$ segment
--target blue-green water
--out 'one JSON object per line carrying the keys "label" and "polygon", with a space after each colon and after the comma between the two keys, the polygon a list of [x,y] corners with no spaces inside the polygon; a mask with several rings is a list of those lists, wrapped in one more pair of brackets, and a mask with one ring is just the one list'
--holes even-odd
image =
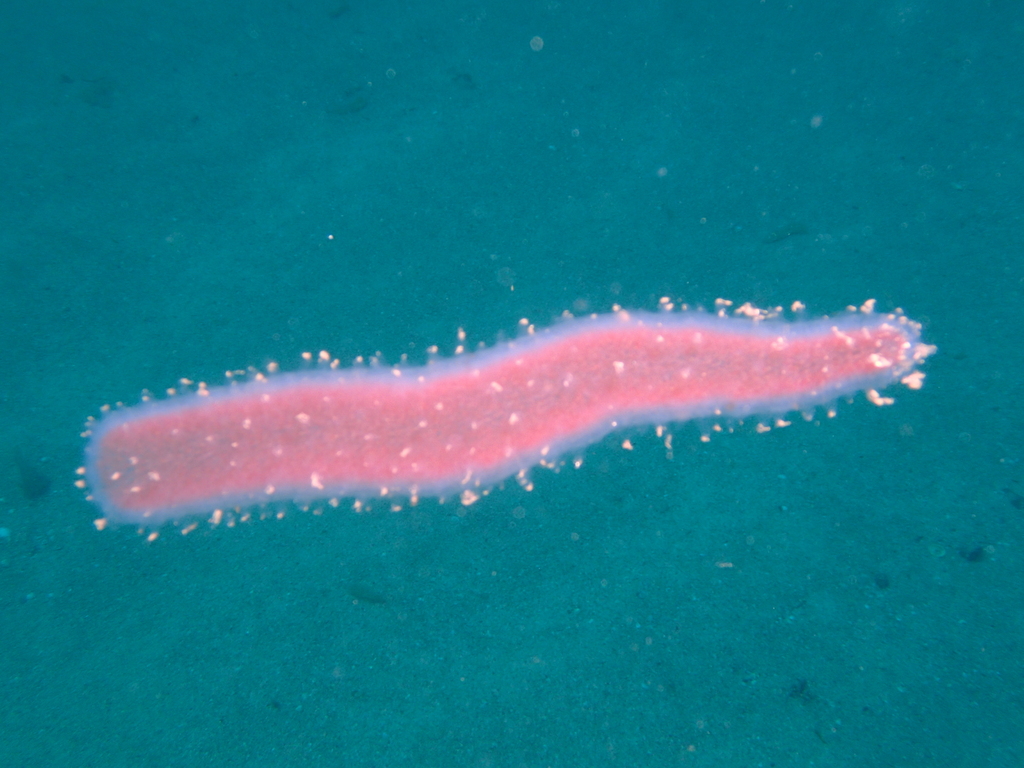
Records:
{"label": "blue-green water", "polygon": [[[603,3],[179,2],[40,3],[0,9],[0,404],[0,766],[820,766],[1018,766],[1024,756],[1022,634],[1024,497],[1021,391],[1024,6],[1011,2],[961,4]],[[105,404],[274,360],[295,369],[304,350],[421,360],[432,343],[452,352],[460,326],[473,346],[513,334],[521,317],[545,325],[563,312],[655,307],[660,296],[711,307],[718,296],[772,307],[802,300],[814,316],[876,297],[882,310],[903,307],[937,346],[923,391],[898,390],[894,407],[839,403],[839,417],[760,435],[746,427],[703,443],[693,426],[677,425],[671,460],[652,430],[591,446],[580,470],[534,472],[532,493],[510,482],[468,509],[426,501],[402,512],[333,510],[180,534],[168,526],[152,544],[132,529],[94,530],[96,511],[73,485],[83,419]]]}

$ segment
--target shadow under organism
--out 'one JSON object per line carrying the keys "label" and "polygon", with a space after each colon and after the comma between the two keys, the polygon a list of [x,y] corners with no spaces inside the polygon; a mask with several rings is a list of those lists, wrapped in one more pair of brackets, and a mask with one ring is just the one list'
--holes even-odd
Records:
{"label": "shadow under organism", "polygon": [[43,497],[49,492],[51,485],[51,479],[37,467],[35,463],[24,456],[20,449],[14,449],[14,462],[19,476],[19,488],[27,499],[33,500]]}
{"label": "shadow under organism", "polygon": [[346,591],[355,601],[378,605],[384,604],[388,601],[385,596],[362,582],[352,582],[346,585]]}
{"label": "shadow under organism", "polygon": [[790,222],[768,234],[762,241],[763,244],[769,244],[777,242],[796,235],[805,235],[809,233],[808,227],[804,224],[799,222]]}

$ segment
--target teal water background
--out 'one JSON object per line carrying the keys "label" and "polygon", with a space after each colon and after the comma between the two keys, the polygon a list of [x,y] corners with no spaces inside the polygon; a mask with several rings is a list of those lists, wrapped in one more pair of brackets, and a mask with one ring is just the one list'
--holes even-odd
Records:
{"label": "teal water background", "polygon": [[[1024,5],[1018,2],[633,2],[57,2],[0,9],[0,520],[0,766],[978,766],[1018,766],[1024,758],[1024,485],[1021,388],[1024,267],[1021,230],[1024,166]],[[471,346],[514,334],[520,317],[544,326],[563,312],[654,307],[661,296],[709,307],[719,297],[771,307],[802,300],[814,316],[876,297],[882,310],[902,307],[937,347],[923,391],[896,390],[894,407],[839,403],[839,417],[759,435],[748,427],[702,444],[694,426],[677,425],[672,460],[650,430],[593,445],[581,470],[535,471],[532,494],[511,483],[469,508],[425,502],[398,512],[304,514],[182,536],[169,526],[150,544],[132,528],[95,531],[96,511],[73,485],[83,420],[104,404],[270,362],[297,369],[303,350],[421,359],[430,343],[449,354],[462,327]]]}

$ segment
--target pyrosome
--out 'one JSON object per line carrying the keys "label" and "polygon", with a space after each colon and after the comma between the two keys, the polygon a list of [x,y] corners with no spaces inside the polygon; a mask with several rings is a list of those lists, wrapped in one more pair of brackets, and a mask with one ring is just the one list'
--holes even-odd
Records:
{"label": "pyrosome", "polygon": [[893,402],[880,391],[897,382],[917,390],[924,380],[919,366],[936,348],[920,342],[920,325],[898,313],[879,314],[870,303],[832,318],[788,320],[745,306],[732,313],[691,311],[615,312],[565,320],[487,349],[418,365],[341,367],[322,352],[323,365],[306,371],[252,376],[246,382],[217,387],[197,386],[184,394],[112,410],[88,424],[86,456],[79,483],[103,512],[102,521],[150,525],[207,513],[214,522],[270,502],[354,499],[357,510],[366,500],[384,497],[413,504],[423,496],[454,498],[467,505],[510,475],[529,487],[528,470],[535,465],[556,466],[569,454],[620,428],[651,423],[672,449],[665,425],[692,420],[733,422],[757,415],[760,430],[786,425],[786,414],[807,413],[861,391],[877,405]]}

